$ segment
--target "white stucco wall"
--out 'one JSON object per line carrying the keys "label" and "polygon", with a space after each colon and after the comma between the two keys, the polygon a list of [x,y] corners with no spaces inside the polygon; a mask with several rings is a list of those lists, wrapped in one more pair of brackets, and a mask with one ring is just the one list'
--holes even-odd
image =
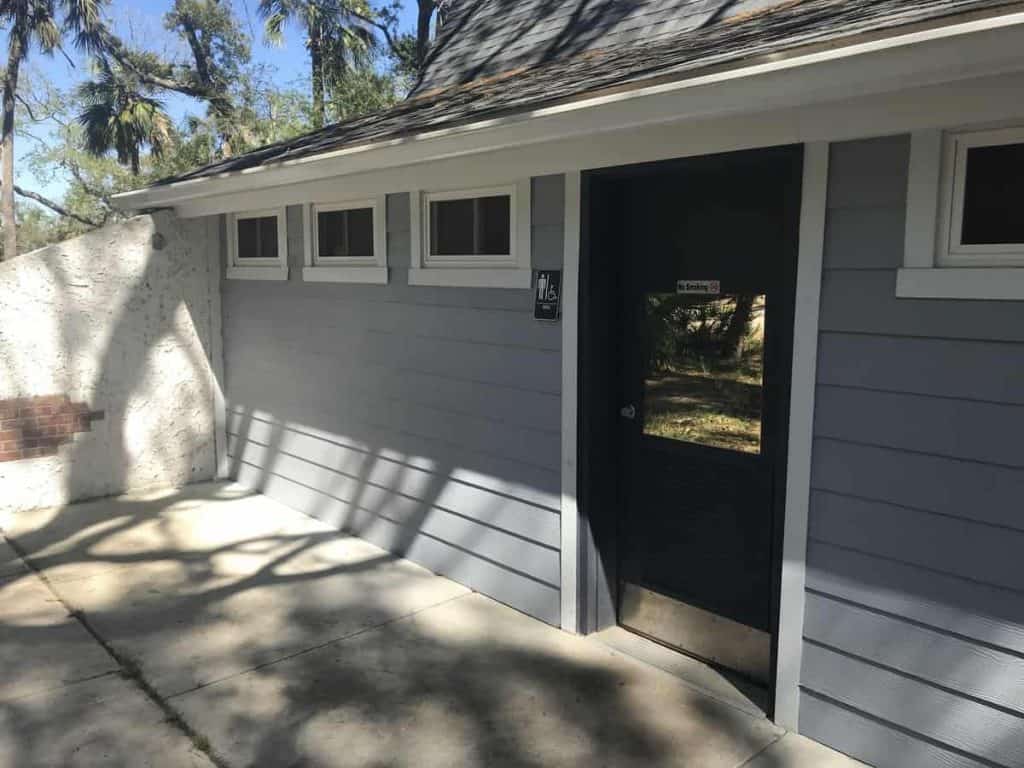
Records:
{"label": "white stucco wall", "polygon": [[64,393],[106,414],[55,456],[0,463],[0,514],[147,487],[180,485],[214,477],[217,464],[216,434],[220,346],[219,235],[216,219],[180,220],[167,212],[132,219],[0,264],[0,400]]}

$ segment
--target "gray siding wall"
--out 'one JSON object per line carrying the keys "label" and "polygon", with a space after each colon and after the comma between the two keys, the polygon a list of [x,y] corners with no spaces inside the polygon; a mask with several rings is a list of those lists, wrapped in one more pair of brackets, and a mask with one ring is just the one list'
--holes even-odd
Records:
{"label": "gray siding wall", "polygon": [[1024,303],[897,299],[894,274],[902,259],[909,138],[898,137],[833,145],[831,159],[814,446],[800,730],[877,766],[1024,766],[1024,355]]}
{"label": "gray siding wall", "polygon": [[[286,283],[225,280],[223,300],[229,447],[233,475],[243,482],[292,507],[332,523],[549,623],[559,622],[561,326],[532,320],[532,291],[417,287],[406,284],[410,258],[409,195],[400,193],[387,199],[388,253],[392,277],[388,286],[303,283],[302,208],[288,208],[290,280]],[[564,185],[561,175],[533,179],[532,243],[534,268],[559,268],[562,262]]]}

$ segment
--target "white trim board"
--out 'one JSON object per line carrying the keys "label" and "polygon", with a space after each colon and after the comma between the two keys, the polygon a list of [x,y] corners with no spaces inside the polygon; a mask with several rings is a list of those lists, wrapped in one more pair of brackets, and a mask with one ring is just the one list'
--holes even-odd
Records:
{"label": "white trim board", "polygon": [[802,654],[805,595],[806,561],[820,300],[825,231],[829,159],[829,145],[825,141],[805,145],[800,225],[787,466],[787,482],[783,541],[780,607],[775,695],[775,722],[785,728],[797,731],[799,720],[799,690]]}
{"label": "white trim board", "polygon": [[575,633],[579,632],[579,519],[577,489],[578,393],[578,310],[581,210],[581,173],[577,171],[564,174],[564,235],[562,289],[562,359],[561,394],[561,625],[564,630]]}
{"label": "white trim board", "polygon": [[[418,189],[488,186],[502,179],[531,177],[786,144],[858,139],[959,124],[967,114],[982,123],[1024,118],[1020,95],[1024,87],[1024,60],[1020,72],[869,96],[832,93],[833,102],[726,116],[702,116],[684,122],[637,124],[627,129],[530,145],[497,149],[484,155],[430,161],[399,168],[379,168],[344,177],[344,183],[364,196]],[[254,187],[239,193],[182,201],[175,209],[184,218],[278,204],[299,204],[336,192],[340,176],[268,188]]]}

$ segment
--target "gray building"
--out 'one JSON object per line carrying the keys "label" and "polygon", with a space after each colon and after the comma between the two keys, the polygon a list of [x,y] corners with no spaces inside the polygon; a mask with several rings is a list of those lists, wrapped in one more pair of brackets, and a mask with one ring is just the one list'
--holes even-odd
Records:
{"label": "gray building", "polygon": [[124,208],[172,208],[180,217],[216,220],[223,260],[223,473],[566,631],[588,633],[617,624],[762,687],[767,717],[876,766],[1024,766],[1024,447],[1024,15],[1016,3],[979,0],[720,2],[673,0],[578,2],[467,0],[452,5],[414,94],[399,106],[120,196]]}

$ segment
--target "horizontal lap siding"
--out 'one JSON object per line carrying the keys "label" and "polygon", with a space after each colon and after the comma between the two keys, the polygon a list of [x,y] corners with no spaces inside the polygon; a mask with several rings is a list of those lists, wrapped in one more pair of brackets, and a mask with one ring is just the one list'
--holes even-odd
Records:
{"label": "horizontal lap siding", "polygon": [[801,731],[877,766],[1024,766],[1024,540],[1024,447],[1024,307],[1020,303],[897,299],[894,276],[902,260],[909,138],[898,137],[833,145],[830,175],[809,529]]}
{"label": "horizontal lap siding", "polygon": [[[559,622],[561,327],[533,321],[531,291],[421,287],[407,285],[410,251],[408,195],[388,197],[389,286],[303,283],[301,277],[303,249],[300,208],[289,208],[289,282],[224,281],[224,325],[230,462],[233,475],[281,502],[318,517],[552,624]],[[535,268],[561,268],[563,182],[559,176],[534,179],[533,258]]]}

